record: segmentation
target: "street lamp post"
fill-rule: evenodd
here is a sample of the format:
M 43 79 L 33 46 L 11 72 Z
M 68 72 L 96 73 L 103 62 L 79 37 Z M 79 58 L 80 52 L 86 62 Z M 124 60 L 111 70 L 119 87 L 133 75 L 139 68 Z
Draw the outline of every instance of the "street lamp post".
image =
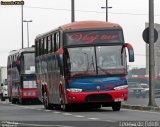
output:
M 75 13 L 74 0 L 71 0 L 71 22 L 74 22 L 75 20 Z
M 26 22 L 27 24 L 27 36 L 28 46 L 29 48 L 29 24 L 28 23 L 33 21 L 31 20 L 25 20 L 22 22 Z
M 22 50 L 23 48 L 23 5 L 21 5 L 21 28 L 22 40 Z
M 101 7 L 102 9 L 106 9 L 106 22 L 108 22 L 108 8 L 112 8 L 113 7 L 108 7 L 108 0 L 106 0 L 106 7 Z

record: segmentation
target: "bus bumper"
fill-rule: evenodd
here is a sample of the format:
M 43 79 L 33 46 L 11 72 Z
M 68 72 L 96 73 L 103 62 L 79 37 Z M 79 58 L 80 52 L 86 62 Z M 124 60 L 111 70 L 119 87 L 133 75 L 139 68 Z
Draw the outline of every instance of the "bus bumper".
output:
M 119 90 L 103 91 L 87 92 L 67 92 L 67 100 L 68 104 L 79 103 L 94 103 L 98 102 L 100 103 L 111 102 L 115 102 L 126 101 L 128 98 L 128 89 L 122 89 L 124 90 Z

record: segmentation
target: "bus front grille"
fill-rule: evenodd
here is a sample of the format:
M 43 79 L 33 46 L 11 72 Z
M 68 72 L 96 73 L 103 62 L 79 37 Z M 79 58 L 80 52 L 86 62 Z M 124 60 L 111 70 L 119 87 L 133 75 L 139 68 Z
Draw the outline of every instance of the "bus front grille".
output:
M 92 95 L 88 95 L 86 98 L 86 102 L 103 102 L 112 101 L 113 100 L 111 95 L 107 94 L 94 94 Z

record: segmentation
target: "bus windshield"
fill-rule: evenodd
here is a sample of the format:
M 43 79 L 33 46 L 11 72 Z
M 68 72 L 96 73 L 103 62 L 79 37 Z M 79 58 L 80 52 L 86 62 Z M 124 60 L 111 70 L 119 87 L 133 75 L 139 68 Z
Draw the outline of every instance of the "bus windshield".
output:
M 24 55 L 24 70 L 25 74 L 28 74 L 35 73 L 35 54 L 33 53 L 24 53 L 23 57 Z
M 124 70 L 126 66 L 125 57 L 125 52 L 121 53 L 122 46 L 121 45 L 117 45 L 115 46 L 104 46 L 86 47 L 68 48 L 69 62 L 69 72 L 71 72 L 71 75 L 82 75 L 86 74 L 93 75 L 100 75 L 111 74 L 124 73 Z

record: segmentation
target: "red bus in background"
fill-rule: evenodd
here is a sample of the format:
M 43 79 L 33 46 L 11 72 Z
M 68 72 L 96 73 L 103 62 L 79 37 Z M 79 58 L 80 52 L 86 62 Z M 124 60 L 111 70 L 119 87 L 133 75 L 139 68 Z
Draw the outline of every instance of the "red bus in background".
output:
M 86 106 L 92 108 L 99 108 L 109 106 L 111 106 L 114 111 L 119 111 L 121 107 L 121 101 L 127 100 L 128 96 L 128 84 L 126 79 L 127 71 L 126 48 L 128 49 L 129 57 L 129 61 L 132 62 L 134 61 L 134 54 L 132 46 L 129 44 L 124 42 L 123 32 L 121 27 L 117 24 L 99 21 L 80 21 L 61 26 L 56 29 L 46 33 L 37 36 L 35 40 L 35 44 L 36 64 L 35 62 L 37 79 L 38 91 L 39 98 L 43 103 L 45 108 L 48 109 L 54 107 L 59 107 L 64 110 L 72 109 L 73 106 L 77 106 L 81 105 Z
M 14 50 L 9 53 L 7 64 L 7 81 L 8 87 L 9 101 L 11 101 L 13 103 L 19 102 L 21 104 L 26 104 L 31 101 L 38 101 L 38 91 L 36 83 L 35 66 L 35 51 L 34 47 L 28 47 L 30 48 L 25 48 L 18 50 Z

